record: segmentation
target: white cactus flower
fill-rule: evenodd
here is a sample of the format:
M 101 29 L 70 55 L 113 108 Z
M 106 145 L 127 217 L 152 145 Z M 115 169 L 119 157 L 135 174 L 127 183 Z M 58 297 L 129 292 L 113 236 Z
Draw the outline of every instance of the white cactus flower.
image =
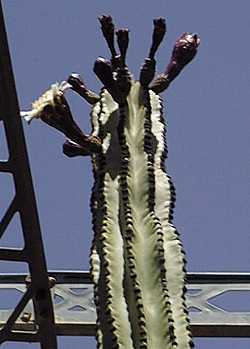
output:
M 28 111 L 21 111 L 20 114 L 22 118 L 23 116 L 25 120 L 29 123 L 35 118 L 40 118 L 42 113 L 44 109 L 47 105 L 51 105 L 53 108 L 55 105 L 55 97 L 64 94 L 65 91 L 71 87 L 71 86 L 68 82 L 64 81 L 60 82 L 62 83 L 56 83 L 51 85 L 51 88 L 43 93 L 42 96 L 32 103 L 32 109 Z

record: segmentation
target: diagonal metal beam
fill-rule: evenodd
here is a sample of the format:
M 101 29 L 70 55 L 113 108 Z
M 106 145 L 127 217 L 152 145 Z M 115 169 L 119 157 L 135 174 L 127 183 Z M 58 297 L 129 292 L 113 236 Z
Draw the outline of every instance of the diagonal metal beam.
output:
M 237 292 L 248 291 L 250 300 L 250 273 L 189 273 L 187 280 L 188 282 L 187 303 L 190 310 L 191 326 L 193 335 L 197 337 L 250 337 L 250 312 L 235 312 L 225 309 L 221 306 L 215 305 L 213 298 L 217 296 L 221 296 L 226 292 L 234 292 L 234 296 L 237 301 Z M 95 330 L 96 313 L 93 298 L 93 286 L 91 282 L 89 273 L 85 272 L 69 271 L 56 271 L 48 273 L 55 281 L 55 285 L 52 290 L 53 294 L 56 328 L 57 335 L 80 336 L 94 336 Z M 35 328 L 34 323 L 34 314 L 32 304 L 30 301 L 18 318 L 15 324 L 15 329 L 21 331 L 28 341 L 37 341 L 32 332 Z M 22 274 L 2 274 L 0 277 L 0 298 L 2 290 L 16 290 L 23 293 L 27 292 L 25 283 L 26 275 Z M 4 325 L 11 311 L 0 309 L 0 327 Z
M 45 349 L 57 349 L 53 309 L 50 293 L 50 289 L 45 258 L 38 216 L 34 192 L 27 153 L 17 97 L 6 33 L 1 2 L 0 3 L 0 123 L 0 127 L 4 127 L 9 153 L 9 158 L 5 161 L 0 161 L 0 173 L 10 172 L 13 177 L 13 185 L 15 188 L 15 198 L 10 207 L 6 208 L 4 217 L 0 217 L 0 228 L 1 236 L 6 232 L 8 225 L 16 212 L 19 212 L 22 229 L 25 245 L 24 250 L 14 249 L 0 248 L 0 260 L 27 262 L 31 278 L 31 285 L 30 285 L 34 307 L 35 321 L 38 329 L 33 337 L 41 343 L 41 347 Z M 17 313 L 14 311 L 7 322 L 8 330 L 4 329 L 0 333 L 0 341 L 22 339 L 25 337 L 20 333 L 11 331 L 12 318 Z M 22 303 L 17 310 L 20 311 Z
M 10 315 L 8 318 L 6 322 L 0 331 L 0 344 L 10 339 L 14 325 L 17 319 L 18 318 L 32 296 L 32 291 L 30 286 L 26 291 L 14 310 Z
M 12 201 L 8 208 L 7 209 L 4 215 L 0 221 L 0 238 L 1 238 L 6 229 L 17 210 L 17 203 L 16 196 Z M 1 173 L 1 169 L 0 171 Z

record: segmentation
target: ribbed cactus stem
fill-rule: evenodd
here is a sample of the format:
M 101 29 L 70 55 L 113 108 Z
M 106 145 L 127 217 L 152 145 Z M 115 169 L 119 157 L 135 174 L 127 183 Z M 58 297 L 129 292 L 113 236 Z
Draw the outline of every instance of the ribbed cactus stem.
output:
M 120 168 L 120 153 L 116 150 L 119 146 L 118 139 L 114 132 L 118 122 L 116 104 L 109 93 L 105 90 L 101 95 L 100 108 L 94 109 L 92 113 L 94 132 L 101 135 L 103 143 L 103 153 L 97 156 L 93 159 L 95 171 L 95 186 L 93 191 L 92 204 L 93 222 L 95 234 L 94 244 L 92 248 L 91 261 L 96 293 L 98 300 L 97 310 L 100 323 L 100 330 L 103 335 L 98 334 L 99 339 L 102 335 L 104 348 L 110 347 L 111 348 L 117 347 L 126 349 L 133 348 L 131 336 L 131 327 L 129 322 L 126 301 L 124 295 L 123 279 L 125 272 L 125 267 L 123 261 L 123 238 L 120 228 L 119 219 L 120 205 L 118 172 Z M 113 133 L 112 141 L 115 148 L 109 147 L 110 135 L 111 131 Z M 112 121 L 110 119 L 113 109 L 115 116 Z M 110 123 L 110 129 L 106 128 L 108 123 Z M 99 260 L 100 266 L 97 265 Z
M 165 138 L 165 126 L 162 119 L 160 98 L 154 93 L 142 87 L 139 82 L 133 82 L 125 104 L 120 105 L 114 101 L 107 90 L 103 90 L 100 101 L 94 109 L 92 114 L 93 134 L 101 139 L 103 146 L 103 153 L 93 157 L 95 173 L 95 185 L 92 193 L 96 203 L 93 211 L 96 248 L 92 250 L 92 271 L 98 297 L 98 317 L 103 338 L 104 349 L 112 344 L 114 348 L 164 348 L 171 349 L 178 345 L 182 349 L 190 348 L 190 336 L 183 293 L 185 276 L 184 267 L 184 259 L 178 235 L 171 223 L 172 197 L 172 185 L 164 169 L 164 158 L 166 153 Z M 112 342 L 104 342 L 108 334 L 105 324 L 110 323 L 109 329 Z M 122 342 L 126 337 L 127 343 Z
M 165 165 L 165 159 L 167 151 L 165 140 L 165 123 L 162 114 L 162 109 L 160 97 L 151 91 L 150 94 L 150 105 L 152 105 L 152 117 L 154 121 L 152 125 L 152 132 L 156 137 L 158 144 L 154 159 L 154 170 L 156 182 L 155 191 L 155 197 L 156 201 L 155 210 L 156 214 L 161 221 L 162 228 L 164 232 L 164 252 L 166 268 L 166 276 L 170 301 L 174 323 L 174 332 L 176 336 L 177 343 L 180 348 L 188 348 L 192 345 L 191 338 L 191 334 L 189 326 L 189 322 L 186 317 L 185 294 L 185 267 L 186 261 L 179 235 L 172 223 L 172 211 L 175 199 L 175 191 L 170 177 L 166 174 Z

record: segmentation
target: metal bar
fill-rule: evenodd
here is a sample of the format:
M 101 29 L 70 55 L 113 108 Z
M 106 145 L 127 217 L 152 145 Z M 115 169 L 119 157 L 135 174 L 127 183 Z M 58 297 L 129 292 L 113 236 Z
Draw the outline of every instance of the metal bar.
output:
M 17 203 L 16 196 L 12 201 L 5 213 L 1 221 L 0 222 L 0 238 L 1 238 L 12 218 L 16 212 L 17 210 Z
M 250 272 L 215 272 L 188 272 L 187 275 L 187 280 L 188 284 L 194 284 L 198 282 L 200 284 L 204 283 L 207 284 L 217 284 L 221 283 L 223 284 L 228 283 L 232 284 L 237 283 L 243 283 L 250 284 Z M 73 283 L 81 281 L 87 284 L 92 283 L 89 271 L 61 270 L 48 271 L 50 276 L 57 279 L 57 283 Z M 1 273 L 0 276 L 0 284 L 2 279 L 7 280 L 8 278 L 13 279 L 13 277 L 18 278 L 21 280 L 25 278 L 25 274 L 16 273 L 10 274 L 5 274 Z
M 0 260 L 9 261 L 27 261 L 27 255 L 26 251 L 22 249 L 8 248 L 0 248 Z
M 57 347 L 53 308 L 50 292 L 48 276 L 37 210 L 25 141 L 20 115 L 15 85 L 7 39 L 1 2 L 0 3 L 0 104 L 0 118 L 3 122 L 9 153 L 8 165 L 3 162 L 0 165 L 0 172 L 4 172 L 8 171 L 12 173 L 16 194 L 17 211 L 19 212 L 25 244 L 25 250 L 11 249 L 0 249 L 0 260 L 19 261 L 27 261 L 31 278 L 31 285 L 33 296 L 35 319 L 38 329 L 41 347 L 48 349 L 56 349 Z M 0 230 L 3 232 L 6 228 L 6 223 L 9 219 L 5 217 L 1 223 Z M 29 205 L 23 205 L 24 202 L 29 203 Z M 10 169 L 9 164 L 12 164 Z
M 0 161 L 0 171 L 3 172 L 11 172 L 11 170 L 10 165 L 8 161 Z
M 187 278 L 187 304 L 190 310 L 191 326 L 193 335 L 197 337 L 250 337 L 250 311 L 239 312 L 229 311 L 217 306 L 213 302 L 214 297 L 221 295 L 226 292 L 234 292 L 236 298 L 237 292 L 248 291 L 250 300 L 250 273 L 188 273 Z M 57 335 L 80 336 L 93 336 L 95 333 L 95 323 L 96 317 L 95 308 L 93 300 L 93 288 L 90 277 L 89 272 L 73 271 L 50 271 L 48 274 L 56 280 L 56 284 L 52 289 L 53 294 L 56 328 Z M 0 274 L 0 298 L 2 289 L 12 289 L 25 292 L 26 288 L 25 281 L 27 274 Z M 30 314 L 29 320 L 25 322 L 22 315 L 18 318 L 15 324 L 15 329 L 21 331 L 29 333 L 35 330 L 34 323 L 34 316 L 31 301 L 24 310 L 23 314 Z M 0 328 L 4 323 L 10 311 L 0 309 Z M 199 311 L 191 311 L 195 309 Z
M 38 342 L 40 341 L 40 337 L 38 333 L 25 331 L 26 332 L 18 331 L 12 331 L 8 339 L 8 341 L 21 342 Z
M 226 272 L 197 272 L 193 273 L 188 273 L 187 279 L 189 283 L 194 283 L 198 280 L 199 284 L 206 283 L 204 284 L 223 283 L 221 284 L 228 283 L 232 284 L 237 283 L 244 283 L 249 284 L 250 282 L 250 273 L 246 272 L 232 272 L 234 273 Z

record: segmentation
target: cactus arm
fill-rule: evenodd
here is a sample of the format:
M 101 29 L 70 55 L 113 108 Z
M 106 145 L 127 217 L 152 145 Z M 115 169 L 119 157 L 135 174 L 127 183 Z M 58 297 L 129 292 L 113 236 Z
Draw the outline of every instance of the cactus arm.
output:
M 169 296 L 174 324 L 174 331 L 177 343 L 180 349 L 190 348 L 192 345 L 191 336 L 185 303 L 185 279 L 186 275 L 185 266 L 185 256 L 178 233 L 172 223 L 172 212 L 174 204 L 174 188 L 171 179 L 166 173 L 164 161 L 166 156 L 167 151 L 165 141 L 165 125 L 162 113 L 161 101 L 159 96 L 150 91 L 150 102 L 152 113 L 152 132 L 156 137 L 158 145 L 155 155 L 154 165 L 155 177 L 155 211 L 161 222 L 164 233 L 164 252 L 166 268 L 166 276 L 168 287 Z
M 97 116 L 92 114 L 92 123 L 94 127 L 94 133 L 98 133 L 102 139 L 103 147 L 103 152 L 94 159 L 95 177 L 95 185 L 93 189 L 93 209 L 92 207 L 95 236 L 91 257 L 93 277 L 96 288 L 98 300 L 98 315 L 100 326 L 98 336 L 98 342 L 103 341 L 103 346 L 112 348 L 117 347 L 126 349 L 133 348 L 131 336 L 131 328 L 128 319 L 128 314 L 127 307 L 124 295 L 123 280 L 124 273 L 123 252 L 123 241 L 119 226 L 119 180 L 117 171 L 120 165 L 120 153 L 118 141 L 115 138 L 115 131 L 118 120 L 116 115 L 118 106 L 113 100 L 110 94 L 105 90 L 101 93 L 101 101 Z M 112 342 L 108 342 L 111 337 Z M 99 292 L 100 289 L 104 291 Z
M 118 186 L 117 179 L 112 180 L 110 174 L 106 173 L 103 183 L 102 202 L 102 209 L 105 211 L 100 232 L 100 239 L 97 244 L 97 248 L 100 258 L 100 266 L 101 270 L 98 287 L 105 291 L 99 293 L 101 308 L 101 318 L 102 316 L 101 327 L 104 333 L 111 332 L 113 344 L 112 347 L 119 346 L 119 348 L 132 348 L 131 333 L 128 317 L 127 307 L 124 296 L 123 283 L 124 268 L 123 259 L 123 243 L 121 234 L 119 228 L 118 220 L 119 206 Z M 106 329 L 107 322 L 111 325 Z M 109 336 L 105 336 L 106 341 Z M 106 342 L 104 347 L 108 347 Z
M 121 149 L 122 147 L 123 171 L 121 177 L 121 182 L 123 201 L 125 208 L 124 213 L 126 225 L 126 230 L 125 235 L 127 255 L 130 276 L 133 280 L 134 295 L 139 316 L 140 333 L 134 335 L 140 339 L 140 345 L 150 348 L 172 348 L 172 340 L 169 329 L 169 310 L 166 291 L 162 285 L 162 281 L 161 277 L 164 266 L 160 252 L 161 246 L 161 229 L 149 203 L 150 195 L 150 176 L 148 156 L 144 148 L 145 144 L 146 133 L 144 125 L 146 116 L 146 110 L 144 102 L 143 90 L 139 83 L 133 83 L 127 101 L 127 109 L 123 110 L 124 116 L 124 127 L 121 127 L 120 135 Z
M 68 80 L 67 80 L 69 88 L 70 88 L 77 93 L 83 98 L 91 105 L 95 105 L 99 100 L 100 99 L 99 95 L 87 88 L 86 84 L 85 84 L 80 75 L 76 73 L 72 73 L 68 78 Z

